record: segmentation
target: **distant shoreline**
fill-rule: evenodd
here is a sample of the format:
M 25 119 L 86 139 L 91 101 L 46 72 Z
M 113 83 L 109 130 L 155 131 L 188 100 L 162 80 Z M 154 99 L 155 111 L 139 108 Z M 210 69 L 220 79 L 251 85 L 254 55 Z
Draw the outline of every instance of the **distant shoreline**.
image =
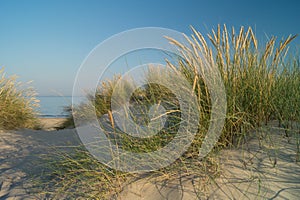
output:
M 53 95 L 38 95 L 35 97 L 63 97 L 61 98 L 66 97 L 74 97 L 78 98 L 77 97 L 83 98 L 87 97 L 83 95 L 79 96 L 67 95 L 55 95 L 57 96 Z
M 72 102 L 72 97 L 60 96 L 38 96 L 37 98 L 40 102 L 40 108 L 39 106 L 36 110 L 39 118 L 67 118 L 69 115 L 70 114 L 66 109 L 71 106 Z
M 68 118 L 68 115 L 38 115 L 38 118 L 43 119 L 64 119 Z

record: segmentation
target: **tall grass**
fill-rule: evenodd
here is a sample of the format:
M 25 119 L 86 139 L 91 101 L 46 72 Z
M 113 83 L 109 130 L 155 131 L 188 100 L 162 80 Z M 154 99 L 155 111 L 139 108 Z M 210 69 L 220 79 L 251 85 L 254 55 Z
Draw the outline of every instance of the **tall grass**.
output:
M 216 65 L 220 71 L 225 85 L 227 98 L 227 113 L 225 126 L 220 141 L 221 145 L 229 145 L 233 143 L 237 137 L 251 129 L 259 126 L 263 123 L 267 123 L 270 119 L 285 120 L 299 120 L 299 96 L 300 92 L 299 71 L 299 64 L 297 60 L 286 62 L 285 59 L 288 49 L 288 44 L 297 36 L 290 36 L 276 43 L 276 37 L 272 37 L 264 44 L 260 44 L 257 40 L 250 26 L 246 30 L 243 26 L 237 31 L 233 28 L 229 32 L 225 24 L 222 30 L 219 24 L 216 30 L 212 30 L 212 33 L 207 35 L 212 45 L 209 45 L 201 33 L 192 28 L 193 34 L 191 39 L 187 39 L 189 46 L 180 43 L 170 38 L 171 42 L 181 49 L 183 59 L 180 63 L 181 70 L 193 86 L 194 84 L 195 91 L 202 103 L 209 107 L 209 94 L 203 87 L 204 81 L 200 74 L 195 71 L 195 65 L 200 69 L 204 67 L 201 62 L 201 58 L 197 56 L 200 52 L 208 61 L 210 65 Z
M 190 84 L 192 89 L 187 93 L 196 95 L 200 117 L 198 132 L 194 141 L 186 153 L 175 162 L 169 166 L 153 173 L 160 176 L 170 178 L 179 173 L 187 176 L 193 175 L 209 181 L 219 175 L 219 168 L 214 154 L 217 147 L 236 146 L 249 130 L 267 123 L 271 120 L 278 120 L 281 125 L 289 121 L 299 121 L 300 71 L 299 61 L 293 58 L 286 60 L 288 46 L 296 36 L 289 36 L 276 43 L 276 37 L 272 37 L 265 43 L 259 43 L 251 27 L 246 28 L 242 27 L 237 31 L 233 28 L 229 31 L 227 27 L 220 25 L 207 36 L 208 40 L 199 32 L 192 28 L 193 35 L 186 38 L 187 43 L 183 44 L 171 38 L 167 39 L 180 50 L 181 54 L 177 64 L 167 62 L 167 66 L 177 73 L 183 75 Z M 103 82 L 96 94 L 89 97 L 91 105 L 95 106 L 98 117 L 107 114 L 112 128 L 107 130 L 120 135 L 120 144 L 127 150 L 138 152 L 148 152 L 164 146 L 166 142 L 170 141 L 177 130 L 176 124 L 180 123 L 180 115 L 168 115 L 169 125 L 174 124 L 163 130 L 164 134 L 142 140 L 137 140 L 132 137 L 125 136 L 115 130 L 111 107 L 111 96 L 118 78 Z M 212 100 L 203 71 L 207 70 L 203 62 L 203 56 L 210 65 L 218 66 L 225 87 L 227 98 L 227 110 L 225 124 L 221 136 L 215 149 L 206 157 L 201 160 L 197 159 L 198 153 L 210 122 Z M 173 92 L 158 84 L 150 84 L 136 91 L 131 98 L 131 102 L 146 105 L 156 103 L 172 102 L 171 110 L 181 110 Z M 85 167 L 78 169 L 67 164 L 62 167 L 70 173 L 76 173 L 87 168 Z M 81 181 L 76 178 L 76 183 L 63 177 L 69 187 L 74 187 Z M 80 105 L 75 111 L 83 111 L 91 106 Z M 104 171 L 109 169 L 104 169 L 99 176 L 107 177 Z M 150 76 L 160 76 L 150 71 L 149 71 Z M 93 173 L 92 179 L 96 178 L 97 173 Z M 99 190 L 93 187 L 88 190 Z
M 29 87 L 25 88 L 25 85 L 23 85 L 19 82 L 16 81 L 17 76 L 5 77 L 4 69 L 0 69 L 0 129 L 7 129 L 30 128 L 35 128 L 37 124 L 36 112 L 35 109 L 38 105 L 38 101 L 35 97 L 36 93 L 33 89 Z
M 284 67 L 276 78 L 276 83 L 273 89 L 273 95 L 276 95 L 273 100 L 275 113 L 276 117 L 279 121 L 280 125 L 284 125 L 288 122 L 299 122 L 300 120 L 300 82 L 300 69 L 299 60 L 294 59 L 287 63 L 285 63 Z

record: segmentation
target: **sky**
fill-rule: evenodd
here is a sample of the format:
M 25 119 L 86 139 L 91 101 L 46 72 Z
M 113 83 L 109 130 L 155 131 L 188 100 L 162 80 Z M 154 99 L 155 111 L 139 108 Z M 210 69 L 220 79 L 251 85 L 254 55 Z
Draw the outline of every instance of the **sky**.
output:
M 233 26 L 237 29 L 241 26 L 252 26 L 258 38 L 266 42 L 268 37 L 274 35 L 279 38 L 286 37 L 290 34 L 300 34 L 300 1 L 294 0 L 279 1 L 269 0 L 251 0 L 246 1 L 238 0 L 212 0 L 208 1 L 196 0 L 153 0 L 149 1 L 137 0 L 118 1 L 114 0 L 38 0 L 0 0 L 0 68 L 4 67 L 7 74 L 11 75 L 15 74 L 19 76 L 19 81 L 25 82 L 33 80 L 32 86 L 36 88 L 39 95 L 71 95 L 77 71 L 84 60 L 91 50 L 106 39 L 116 34 L 133 28 L 152 27 L 159 27 L 171 29 L 191 35 L 190 24 L 205 35 L 219 24 L 225 24 L 229 26 Z M 292 43 L 292 47 L 299 47 L 300 39 L 298 38 Z

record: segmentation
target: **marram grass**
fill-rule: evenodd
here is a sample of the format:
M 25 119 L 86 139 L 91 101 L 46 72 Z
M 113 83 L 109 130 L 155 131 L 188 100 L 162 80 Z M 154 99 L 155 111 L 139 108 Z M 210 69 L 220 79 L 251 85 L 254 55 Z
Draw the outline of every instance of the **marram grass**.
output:
M 221 145 L 232 145 L 236 138 L 250 129 L 257 127 L 271 120 L 299 120 L 299 104 L 300 84 L 299 79 L 300 75 L 299 64 L 298 60 L 286 61 L 285 60 L 288 49 L 288 44 L 297 36 L 290 36 L 276 43 L 276 37 L 272 37 L 264 44 L 260 44 L 253 32 L 251 26 L 246 29 L 242 26 L 238 32 L 233 27 L 230 32 L 224 24 L 223 30 L 219 24 L 216 30 L 212 30 L 212 33 L 207 35 L 210 41 L 206 41 L 201 33 L 192 28 L 193 34 L 191 38 L 186 37 L 190 46 L 186 46 L 170 38 L 168 39 L 181 50 L 183 59 L 180 62 L 180 69 L 194 87 L 195 91 L 199 98 L 199 105 L 203 105 L 209 108 L 210 102 L 210 95 L 206 89 L 205 82 L 195 68 L 201 69 L 204 67 L 202 63 L 201 57 L 198 56 L 199 52 L 203 55 L 210 65 L 216 65 L 220 72 L 226 89 L 227 101 L 227 113 L 225 126 L 220 140 L 219 141 Z M 210 112 L 202 112 L 204 118 L 209 118 Z M 212 43 L 209 46 L 208 42 Z
M 29 84 L 24 85 L 16 81 L 17 76 L 5 77 L 4 69 L 0 69 L 0 129 L 5 129 L 5 130 L 9 129 L 28 128 L 35 128 L 37 125 L 37 121 L 35 108 L 38 106 L 38 101 L 35 97 L 36 93 L 31 87 L 25 87 Z
M 246 133 L 267 123 L 271 120 L 277 120 L 284 127 L 290 121 L 300 122 L 299 112 L 300 104 L 300 69 L 299 62 L 293 54 L 287 61 L 288 46 L 296 36 L 290 36 L 279 41 L 273 36 L 265 43 L 260 43 L 253 32 L 251 27 L 230 30 L 225 26 L 219 26 L 207 36 L 208 40 L 199 32 L 192 28 L 193 35 L 186 38 L 187 46 L 171 38 L 166 38 L 182 52 L 177 64 L 172 64 L 167 61 L 167 66 L 176 72 L 182 74 L 191 85 L 190 94 L 196 94 L 200 116 L 199 128 L 195 139 L 188 151 L 174 163 L 162 170 L 151 172 L 149 176 L 158 177 L 164 180 L 172 179 L 179 173 L 183 176 L 191 176 L 200 178 L 204 183 L 199 190 L 199 194 L 205 190 L 205 183 L 211 182 L 221 173 L 215 153 L 225 146 L 238 146 L 240 141 L 244 141 Z M 84 163 L 93 161 L 82 160 L 82 155 L 65 158 L 69 161 L 55 164 L 55 177 L 59 180 L 59 184 L 64 184 L 66 190 L 51 191 L 56 195 L 65 191 L 83 192 L 85 198 L 95 198 L 95 196 L 88 196 L 88 194 L 101 194 L 101 198 L 110 198 L 112 190 L 104 191 L 93 183 L 98 179 L 106 189 L 109 184 L 117 194 L 124 181 L 135 174 L 129 175 L 112 170 L 101 165 L 94 168 Z M 211 153 L 201 160 L 197 159 L 198 151 L 209 125 L 211 112 L 211 98 L 205 80 L 202 76 L 204 69 L 203 61 L 200 54 L 207 60 L 210 65 L 215 65 L 219 70 L 226 90 L 227 110 L 225 124 L 220 138 L 215 148 Z M 116 131 L 114 133 L 119 134 L 118 140 L 121 140 L 122 148 L 136 152 L 148 152 L 164 146 L 172 137 L 173 132 L 176 132 L 176 125 L 181 119 L 176 115 L 169 115 L 169 124 L 173 124 L 162 136 L 171 136 L 167 138 L 158 136 L 138 141 L 134 138 L 122 135 Z M 98 89 L 96 95 L 90 95 L 90 105 L 83 104 L 73 110 L 82 114 L 90 112 L 91 106 L 95 106 L 97 114 L 100 118 L 104 114 L 111 115 L 111 96 L 118 77 L 105 81 Z M 146 104 L 172 102 L 172 110 L 177 111 L 178 103 L 171 91 L 158 84 L 150 84 L 145 87 L 136 91 L 131 98 L 131 102 Z M 152 71 L 149 76 L 160 76 Z M 111 125 L 114 131 L 114 122 L 110 117 Z M 83 187 L 90 179 L 92 184 Z M 76 173 L 85 177 L 75 178 Z M 70 115 L 69 122 L 73 120 Z M 91 156 L 86 159 L 93 159 Z M 88 173 L 79 173 L 83 171 Z

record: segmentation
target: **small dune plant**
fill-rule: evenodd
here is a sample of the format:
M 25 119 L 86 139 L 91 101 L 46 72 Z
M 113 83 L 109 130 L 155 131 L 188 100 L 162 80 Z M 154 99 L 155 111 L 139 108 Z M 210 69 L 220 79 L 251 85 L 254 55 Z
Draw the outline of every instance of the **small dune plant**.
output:
M 36 128 L 38 122 L 37 118 L 37 114 L 35 108 L 38 107 L 38 101 L 35 97 L 36 94 L 34 90 L 26 84 L 22 84 L 16 81 L 17 76 L 5 77 L 4 69 L 0 69 L 0 129 L 8 130 L 8 129 L 31 128 Z

